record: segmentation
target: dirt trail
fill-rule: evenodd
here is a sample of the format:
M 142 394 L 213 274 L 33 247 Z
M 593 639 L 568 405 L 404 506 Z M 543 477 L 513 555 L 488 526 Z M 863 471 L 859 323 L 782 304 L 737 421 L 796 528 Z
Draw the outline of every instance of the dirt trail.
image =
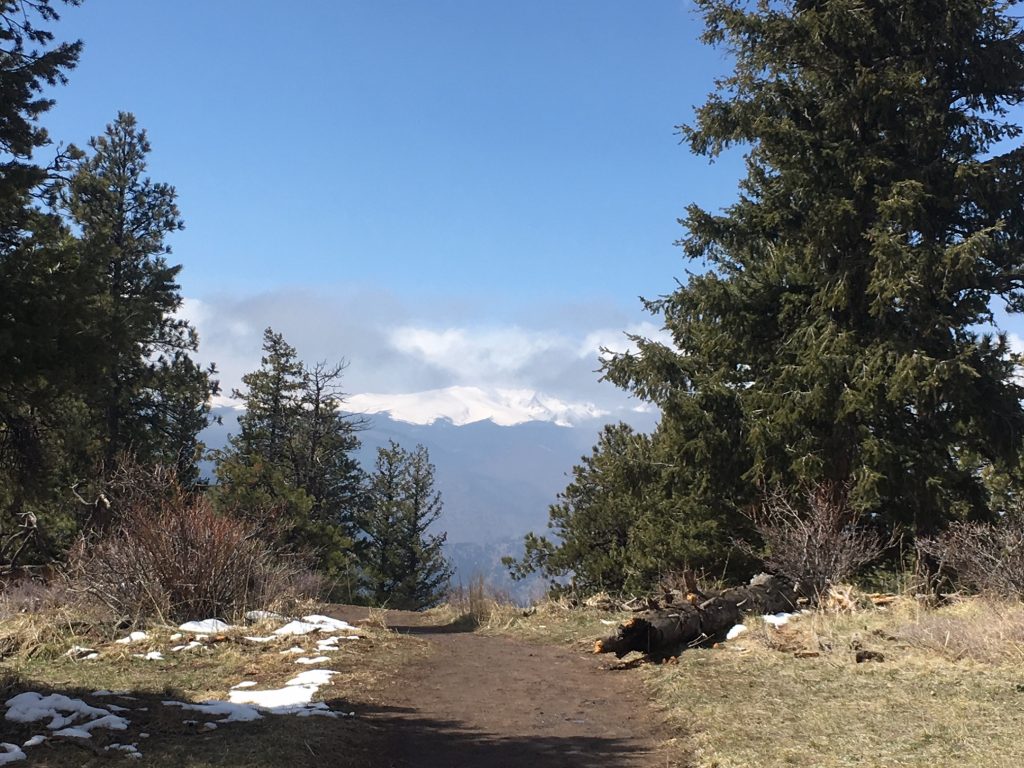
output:
M 638 765 L 653 768 L 674 764 L 658 746 L 667 736 L 659 727 L 659 719 L 639 690 L 635 675 L 605 671 L 598 659 L 569 649 L 529 644 L 506 638 L 451 631 L 443 627 L 424 625 L 420 614 L 391 612 L 387 620 L 394 629 L 419 635 L 436 647 L 430 657 L 403 671 L 401 686 L 385 693 L 383 705 L 361 715 L 379 733 L 380 766 L 431 768 L 502 768 L 506 766 L 631 768 Z M 361 618 L 357 609 L 339 607 L 334 615 L 351 621 Z

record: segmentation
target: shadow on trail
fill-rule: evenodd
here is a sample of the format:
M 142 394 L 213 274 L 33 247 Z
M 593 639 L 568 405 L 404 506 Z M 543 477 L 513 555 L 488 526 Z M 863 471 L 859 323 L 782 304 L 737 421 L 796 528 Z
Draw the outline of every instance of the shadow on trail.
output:
M 479 629 L 479 622 L 471 616 L 467 615 L 456 619 L 446 624 L 408 624 L 396 623 L 387 625 L 389 629 L 400 634 L 415 635 L 426 635 L 471 633 Z
M 373 741 L 374 735 L 381 740 L 378 746 L 382 759 L 379 765 L 397 768 L 508 768 L 514 767 L 565 768 L 614 768 L 637 765 L 637 745 L 621 739 L 587 736 L 557 737 L 553 736 L 501 735 L 470 728 L 458 721 L 423 717 L 410 708 L 382 706 L 378 708 L 363 707 L 360 713 L 368 730 L 367 736 Z

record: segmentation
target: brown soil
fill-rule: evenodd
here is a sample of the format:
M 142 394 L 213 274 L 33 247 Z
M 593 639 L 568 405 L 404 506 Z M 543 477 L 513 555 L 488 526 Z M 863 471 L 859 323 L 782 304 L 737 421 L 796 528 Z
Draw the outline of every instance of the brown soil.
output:
M 664 743 L 668 737 L 660 718 L 642 694 L 636 675 L 608 670 L 599 658 L 561 647 L 528 644 L 508 638 L 458 631 L 452 627 L 425 624 L 422 614 L 389 611 L 387 621 L 392 628 L 420 636 L 433 646 L 430 656 L 404 670 L 395 685 L 381 693 L 378 701 L 358 714 L 375 735 L 369 748 L 379 756 L 378 766 L 446 768 L 525 766 L 544 768 L 663 766 L 676 764 Z M 337 606 L 333 615 L 353 622 L 366 617 L 359 608 Z

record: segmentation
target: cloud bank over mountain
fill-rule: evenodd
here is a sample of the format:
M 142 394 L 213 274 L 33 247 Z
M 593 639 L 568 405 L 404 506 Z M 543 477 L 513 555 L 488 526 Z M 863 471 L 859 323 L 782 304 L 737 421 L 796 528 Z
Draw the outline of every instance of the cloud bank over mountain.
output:
M 344 384 L 352 411 L 391 414 L 395 419 L 424 425 L 440 417 L 461 425 L 486 418 L 504 426 L 534 420 L 567 426 L 598 419 L 615 421 L 645 410 L 641 404 L 610 384 L 599 382 L 602 348 L 620 352 L 631 348 L 627 333 L 666 340 L 667 335 L 637 308 L 631 311 L 598 302 L 569 305 L 540 305 L 504 315 L 493 307 L 441 298 L 405 300 L 382 291 L 284 289 L 249 297 L 217 296 L 187 299 L 180 313 L 195 325 L 200 335 L 200 360 L 217 363 L 224 397 L 241 384 L 241 375 L 260 366 L 262 330 L 269 325 L 284 335 L 305 362 L 347 360 Z

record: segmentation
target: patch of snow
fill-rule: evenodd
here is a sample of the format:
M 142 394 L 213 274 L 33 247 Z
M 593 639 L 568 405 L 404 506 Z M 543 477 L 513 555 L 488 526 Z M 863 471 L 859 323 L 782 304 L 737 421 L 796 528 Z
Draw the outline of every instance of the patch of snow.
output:
M 190 641 L 189 643 L 172 647 L 171 650 L 173 652 L 179 652 L 189 650 L 200 647 L 204 647 L 202 643 L 197 641 Z
M 253 681 L 244 681 L 232 686 L 232 689 L 240 689 L 253 687 L 257 685 L 257 683 Z
M 279 652 L 282 654 L 301 654 L 305 652 L 304 649 L 298 646 L 293 646 L 286 650 Z
M 315 657 L 301 657 L 295 660 L 295 663 L 305 665 L 309 665 L 318 664 L 329 661 L 329 658 L 325 656 L 319 656 Z
M 115 640 L 115 643 L 120 644 L 128 644 L 146 639 L 149 637 L 145 631 L 133 631 L 126 637 Z
M 726 640 L 731 640 L 737 637 L 748 630 L 747 626 L 743 624 L 736 624 L 729 630 L 726 636 Z
M 229 699 L 232 703 L 241 704 L 250 704 L 275 714 L 294 714 L 312 705 L 312 698 L 319 688 L 318 684 L 296 684 L 286 686 L 282 689 L 230 691 Z
M 31 747 L 36 746 L 45 742 L 47 738 L 43 735 L 34 735 L 21 746 L 26 747 Z
M 107 704 L 106 708 L 113 712 L 121 712 L 130 711 L 128 708 L 112 704 Z
M 65 737 L 86 739 L 90 739 L 92 736 L 90 732 L 82 728 L 76 727 L 68 727 L 55 732 L 53 736 L 60 737 Z
M 311 623 L 300 621 L 292 621 L 274 631 L 275 635 L 283 636 L 284 635 L 304 635 L 316 631 L 320 631 L 320 627 Z
M 152 651 L 145 654 L 133 654 L 134 658 L 139 658 L 145 660 L 163 660 L 162 652 L 158 651 Z
M 125 754 L 128 758 L 138 759 L 142 757 L 142 755 L 135 744 L 125 744 L 113 743 L 104 748 L 107 751 L 119 751 Z
M 793 618 L 795 614 L 791 613 L 780 612 L 775 614 L 767 614 L 762 616 L 764 622 L 777 628 L 786 624 Z
M 18 761 L 27 759 L 27 756 L 16 744 L 5 743 L 0 743 L 0 765 L 6 765 Z
M 284 684 L 287 686 L 324 685 L 330 682 L 331 677 L 337 674 L 335 671 L 322 669 L 304 671 Z
M 252 642 L 257 643 L 266 643 L 276 639 L 272 634 L 271 636 L 262 637 L 258 636 L 246 636 L 242 639 Z
M 266 690 L 233 690 L 229 692 L 229 701 L 239 704 L 250 704 L 273 714 L 295 714 L 307 717 L 315 712 L 324 716 L 337 717 L 324 702 L 312 703 L 312 698 L 321 686 L 329 682 L 335 671 L 322 669 L 303 672 L 287 682 L 283 688 Z
M 232 626 L 218 619 L 213 618 L 203 620 L 186 622 L 178 627 L 181 631 L 196 633 L 214 633 L 223 632 L 232 629 Z
M 183 634 L 179 632 L 171 635 L 169 638 L 170 641 L 176 641 L 182 638 Z
M 358 635 L 342 636 L 334 636 L 317 641 L 317 649 L 322 652 L 337 651 L 339 642 L 344 640 L 345 641 L 358 640 L 362 638 Z
M 311 623 L 322 627 L 326 631 L 330 632 L 337 631 L 358 631 L 358 628 L 345 621 L 322 615 L 315 614 L 302 617 L 302 621 Z
M 70 648 L 64 655 L 75 660 L 88 659 L 99 657 L 94 649 L 76 645 Z
M 261 719 L 261 715 L 256 708 L 250 705 L 226 701 L 209 701 L 198 704 L 194 704 L 170 700 L 161 702 L 166 706 L 174 706 L 189 710 L 196 711 L 209 716 L 227 715 L 220 722 L 246 722 Z
M 340 717 L 354 717 L 354 712 L 347 713 L 331 710 L 325 706 L 323 708 L 318 707 L 314 704 L 309 708 L 294 713 L 299 717 L 322 716 L 335 718 Z M 317 703 L 322 705 L 322 702 Z
M 203 729 L 208 731 L 217 729 L 217 723 L 213 722 L 207 722 L 203 725 Z
M 114 716 L 106 709 L 91 706 L 79 699 L 73 699 L 61 694 L 51 694 L 44 696 L 36 692 L 23 692 L 6 701 L 7 711 L 5 719 L 12 722 L 28 723 L 51 719 L 47 727 L 51 730 L 57 730 L 70 725 L 81 719 L 100 718 L 92 722 L 102 724 L 88 727 L 107 727 L 119 730 L 127 729 L 127 721 L 122 718 Z

